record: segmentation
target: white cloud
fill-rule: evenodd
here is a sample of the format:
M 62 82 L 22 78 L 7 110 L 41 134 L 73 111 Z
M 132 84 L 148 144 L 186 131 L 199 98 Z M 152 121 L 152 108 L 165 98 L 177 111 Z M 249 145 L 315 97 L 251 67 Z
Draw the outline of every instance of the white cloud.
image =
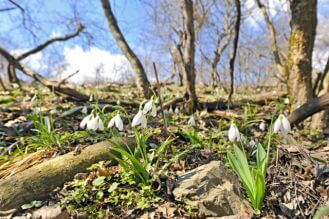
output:
M 62 79 L 67 77 L 78 70 L 79 72 L 68 80 L 71 82 L 80 84 L 89 82 L 93 83 L 116 82 L 124 82 L 131 81 L 133 77 L 133 73 L 129 63 L 127 59 L 123 55 L 117 54 L 113 54 L 105 50 L 96 47 L 92 47 L 88 50 L 84 50 L 78 46 L 72 47 L 66 47 L 64 50 L 64 55 L 66 66 L 65 70 L 58 76 Z
M 44 68 L 45 66 L 43 62 L 43 57 L 44 59 L 42 52 L 37 52 L 39 53 L 33 54 L 31 55 L 22 60 L 23 64 L 27 65 L 33 69 L 38 70 L 40 70 Z M 17 57 L 27 51 L 29 50 L 23 49 L 17 49 L 10 52 L 16 57 Z

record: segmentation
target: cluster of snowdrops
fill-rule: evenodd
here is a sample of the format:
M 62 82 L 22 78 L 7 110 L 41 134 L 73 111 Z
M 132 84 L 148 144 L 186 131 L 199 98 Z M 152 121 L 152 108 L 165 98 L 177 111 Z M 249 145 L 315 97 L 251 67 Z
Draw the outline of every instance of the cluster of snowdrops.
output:
M 248 154 L 245 150 L 245 145 L 247 142 L 247 138 L 239 131 L 238 127 L 233 120 L 227 133 L 229 141 L 233 143 L 233 148 L 229 149 L 227 153 L 227 160 L 230 166 L 237 175 L 242 183 L 247 194 L 248 198 L 252 205 L 256 214 L 260 214 L 263 200 L 265 196 L 266 178 L 266 172 L 269 159 L 271 140 L 273 134 L 280 134 L 285 137 L 291 130 L 291 126 L 287 118 L 282 114 L 280 114 L 273 124 L 273 128 L 269 128 L 265 138 L 261 144 L 261 140 L 257 143 L 250 141 L 249 144 L 253 148 L 252 153 Z M 156 117 L 157 113 L 157 106 L 156 108 L 157 99 L 153 96 L 151 99 L 141 104 L 137 113 L 133 118 L 131 125 L 134 128 L 139 126 L 142 128 L 147 128 L 147 121 L 149 116 Z M 91 113 L 91 114 L 83 118 L 80 124 L 80 128 L 97 131 L 98 130 L 104 130 L 104 124 L 96 108 Z M 124 124 L 120 114 L 123 113 L 119 110 L 115 110 L 107 126 L 109 128 L 115 128 L 120 131 L 124 131 Z M 193 114 L 188 121 L 189 126 L 196 126 L 196 120 Z M 178 114 L 179 112 L 177 107 L 173 112 L 172 108 L 163 111 L 164 114 L 173 113 Z M 264 121 L 259 126 L 260 130 L 266 131 L 266 125 Z

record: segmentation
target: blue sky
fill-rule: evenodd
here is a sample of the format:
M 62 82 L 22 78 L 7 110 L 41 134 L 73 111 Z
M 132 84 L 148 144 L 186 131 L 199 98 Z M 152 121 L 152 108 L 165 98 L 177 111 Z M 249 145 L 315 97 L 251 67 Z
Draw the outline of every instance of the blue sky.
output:
M 25 17 L 27 29 L 22 22 L 22 13 L 18 10 L 0 13 L 1 24 L 0 27 L 0 45 L 11 51 L 30 49 L 50 38 L 56 35 L 62 35 L 67 33 L 71 33 L 74 29 L 75 18 L 79 18 L 79 20 L 87 26 L 86 33 L 72 40 L 62 43 L 58 43 L 44 50 L 35 62 L 42 62 L 44 66 L 52 66 L 63 61 L 66 51 L 70 57 L 78 51 L 73 49 L 78 46 L 87 51 L 91 48 L 97 48 L 101 50 L 107 51 L 112 54 L 122 54 L 114 41 L 107 25 L 101 5 L 100 0 L 15 0 L 27 10 Z M 157 48 L 159 41 L 155 42 L 156 38 L 145 38 L 145 33 L 149 33 L 153 31 L 149 14 L 151 8 L 144 3 L 156 2 L 158 3 L 162 0 L 111 0 L 112 8 L 117 19 L 120 27 L 130 45 L 136 53 L 144 58 L 148 62 L 157 61 L 160 59 L 169 60 L 169 54 L 157 53 Z M 263 24 L 263 17 L 256 14 L 256 21 L 254 25 L 248 22 L 243 24 L 240 42 L 246 44 L 243 46 L 252 46 L 252 41 L 258 37 L 263 38 L 263 34 L 264 28 L 259 27 L 257 23 Z M 318 0 L 318 14 L 322 21 L 324 16 L 329 16 L 329 0 Z M 213 45 L 209 43 L 209 39 L 204 39 L 205 46 L 204 50 L 211 54 L 213 50 Z M 0 9 L 10 5 L 7 0 L 0 0 Z M 45 74 L 51 74 L 53 70 L 41 68 L 39 71 Z M 71 54 L 68 48 L 72 48 Z M 97 54 L 105 54 L 99 51 Z M 224 66 L 226 62 L 224 56 Z M 264 43 L 268 44 L 265 39 Z

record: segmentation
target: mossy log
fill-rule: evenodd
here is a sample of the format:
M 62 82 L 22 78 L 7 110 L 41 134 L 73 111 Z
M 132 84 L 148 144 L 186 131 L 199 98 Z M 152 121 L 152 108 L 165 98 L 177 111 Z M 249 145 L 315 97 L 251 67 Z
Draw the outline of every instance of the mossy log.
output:
M 62 186 L 66 182 L 72 180 L 77 173 L 86 172 L 86 168 L 97 162 L 104 160 L 113 160 L 113 164 L 117 163 L 110 156 L 111 149 L 116 144 L 121 144 L 133 146 L 134 142 L 130 139 L 124 138 L 116 138 L 109 141 L 104 141 L 87 147 L 81 150 L 79 154 L 75 152 L 71 152 L 44 162 L 11 176 L 4 178 L 0 180 L 0 211 L 16 208 L 20 208 L 20 206 L 26 203 L 29 203 L 34 200 L 43 200 L 49 197 L 50 193 L 55 189 Z

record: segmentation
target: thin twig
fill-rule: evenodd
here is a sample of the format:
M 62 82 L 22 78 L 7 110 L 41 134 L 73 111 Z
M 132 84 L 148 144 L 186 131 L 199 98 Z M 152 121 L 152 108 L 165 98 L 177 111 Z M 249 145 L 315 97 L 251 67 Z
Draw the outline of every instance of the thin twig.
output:
M 156 78 L 157 84 L 157 91 L 159 98 L 161 112 L 163 119 L 165 127 L 166 132 L 167 130 L 167 121 L 163 110 L 162 101 L 162 97 L 160 89 L 161 88 L 160 85 L 159 79 L 156 66 L 154 62 L 153 63 L 154 73 Z

